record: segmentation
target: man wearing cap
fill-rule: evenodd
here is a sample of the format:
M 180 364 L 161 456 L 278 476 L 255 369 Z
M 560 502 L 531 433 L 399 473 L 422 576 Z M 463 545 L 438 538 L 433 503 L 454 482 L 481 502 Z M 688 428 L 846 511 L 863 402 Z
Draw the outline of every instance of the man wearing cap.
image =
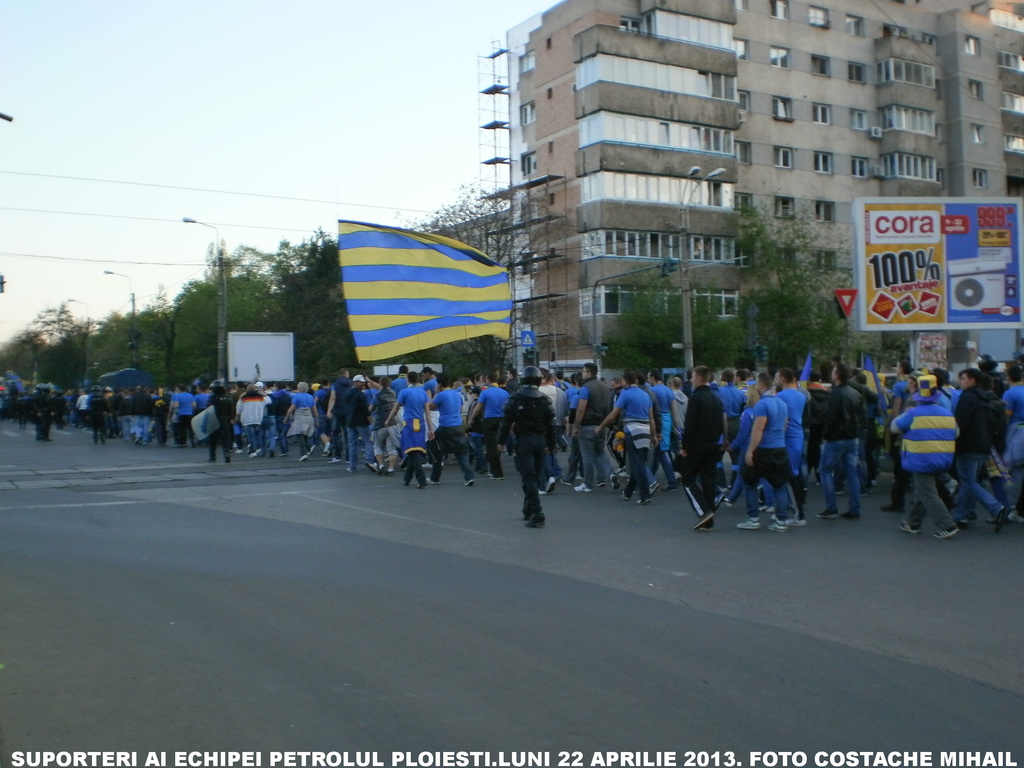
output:
M 343 396 L 343 411 L 346 428 L 348 448 L 348 472 L 353 473 L 357 471 L 359 460 L 359 442 L 362 441 L 363 447 L 364 463 L 376 473 L 377 467 L 374 461 L 370 430 L 371 418 L 368 398 L 365 391 L 368 385 L 365 375 L 357 374 L 352 379 L 352 385 Z
M 921 533 L 921 524 L 926 514 L 930 513 L 937 527 L 934 536 L 943 540 L 958 534 L 958 529 L 937 491 L 939 476 L 953 466 L 955 444 L 959 431 L 952 411 L 940 403 L 936 376 L 924 375 L 916 379 L 917 392 L 913 395 L 910 408 L 891 422 L 891 432 L 902 435 L 901 452 L 902 467 L 910 474 L 913 499 L 908 512 L 900 527 L 902 531 L 913 534 Z M 906 389 L 908 394 L 916 387 L 912 385 Z

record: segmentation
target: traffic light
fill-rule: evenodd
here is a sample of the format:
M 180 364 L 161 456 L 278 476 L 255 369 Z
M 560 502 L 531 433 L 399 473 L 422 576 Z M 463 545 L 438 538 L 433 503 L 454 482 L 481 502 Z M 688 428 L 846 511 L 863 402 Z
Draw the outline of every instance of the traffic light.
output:
M 661 277 L 666 277 L 677 270 L 680 263 L 680 260 L 667 257 L 662 259 L 660 268 L 661 272 Z
M 5 281 L 4 277 L 1 273 L 0 276 L 0 293 L 4 293 L 5 289 Z

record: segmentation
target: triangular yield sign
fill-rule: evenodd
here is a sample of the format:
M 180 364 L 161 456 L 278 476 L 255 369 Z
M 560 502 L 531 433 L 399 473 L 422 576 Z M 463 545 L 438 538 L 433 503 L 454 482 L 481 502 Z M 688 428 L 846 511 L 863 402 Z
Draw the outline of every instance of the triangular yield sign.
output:
M 844 288 L 834 290 L 838 302 L 846 318 L 850 318 L 857 295 L 857 289 L 853 288 Z

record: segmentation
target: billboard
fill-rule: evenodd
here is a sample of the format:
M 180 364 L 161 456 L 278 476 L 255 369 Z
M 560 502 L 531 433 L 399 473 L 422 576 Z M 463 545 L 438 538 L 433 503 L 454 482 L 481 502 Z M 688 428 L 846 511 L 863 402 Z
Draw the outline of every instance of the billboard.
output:
M 1014 198 L 894 198 L 857 198 L 853 205 L 854 239 L 854 276 L 857 289 L 856 321 L 859 330 L 930 331 L 981 328 L 1017 328 L 1021 323 L 1022 200 Z

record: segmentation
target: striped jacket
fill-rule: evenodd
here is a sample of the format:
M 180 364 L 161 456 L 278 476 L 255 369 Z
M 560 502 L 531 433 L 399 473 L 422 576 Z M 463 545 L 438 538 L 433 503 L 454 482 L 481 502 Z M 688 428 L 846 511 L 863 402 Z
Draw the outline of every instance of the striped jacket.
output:
M 901 458 L 903 468 L 910 473 L 935 473 L 945 471 L 952 468 L 958 428 L 952 412 L 947 408 L 935 403 L 924 403 L 913 406 L 892 422 L 893 430 L 903 433 Z

